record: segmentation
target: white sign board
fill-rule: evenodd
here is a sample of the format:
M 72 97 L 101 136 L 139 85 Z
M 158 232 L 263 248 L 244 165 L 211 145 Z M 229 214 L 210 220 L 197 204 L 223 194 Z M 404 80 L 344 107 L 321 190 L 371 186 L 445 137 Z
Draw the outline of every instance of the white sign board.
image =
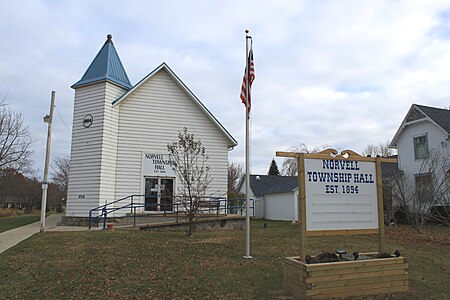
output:
M 306 230 L 309 231 L 367 229 L 378 229 L 378 208 L 377 203 L 376 168 L 374 162 L 344 160 L 322 159 L 305 159 L 305 181 L 306 203 Z
M 153 176 L 176 177 L 176 170 L 174 166 L 170 162 L 170 158 L 168 154 L 164 154 L 144 153 L 143 156 L 143 176 Z

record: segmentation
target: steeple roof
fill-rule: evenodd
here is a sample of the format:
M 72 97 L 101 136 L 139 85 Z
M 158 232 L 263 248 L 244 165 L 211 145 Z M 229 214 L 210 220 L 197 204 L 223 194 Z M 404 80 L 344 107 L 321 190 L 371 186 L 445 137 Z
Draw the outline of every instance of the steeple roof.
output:
M 107 36 L 107 40 L 94 59 L 81 79 L 72 86 L 72 88 L 77 88 L 84 85 L 106 80 L 114 83 L 128 90 L 132 88 L 132 86 L 118 55 L 112 41 L 112 37 L 109 33 Z

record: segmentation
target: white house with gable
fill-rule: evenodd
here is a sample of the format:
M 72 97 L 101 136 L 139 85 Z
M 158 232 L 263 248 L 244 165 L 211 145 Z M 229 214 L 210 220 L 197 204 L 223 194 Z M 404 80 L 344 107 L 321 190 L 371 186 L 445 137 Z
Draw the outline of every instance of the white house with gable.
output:
M 443 177 L 437 180 L 443 180 L 450 170 L 450 147 L 449 143 L 450 133 L 450 110 L 421 105 L 413 104 L 405 117 L 391 142 L 390 146 L 398 150 L 398 166 L 401 171 L 414 179 L 416 189 L 428 188 L 433 189 L 431 182 L 436 182 L 436 178 L 431 179 L 434 176 Z M 426 162 L 430 155 L 438 155 L 438 166 L 429 171 Z
M 449 156 L 450 152 L 448 143 L 450 132 L 450 110 L 431 107 L 421 105 L 413 104 L 409 110 L 391 142 L 390 146 L 398 149 L 398 159 L 399 169 L 414 174 L 418 173 L 423 161 L 428 155 L 432 149 L 440 152 L 445 156 Z
M 201 140 L 209 157 L 210 173 L 212 180 L 207 195 L 212 196 L 225 196 L 227 192 L 228 151 L 238 144 L 230 134 L 170 68 L 164 62 L 134 86 L 130 82 L 113 44 L 111 35 L 108 35 L 107 40 L 80 80 L 72 86 L 75 92 L 70 169 L 66 214 L 66 222 L 87 217 L 91 209 L 131 195 L 147 195 L 140 200 L 146 205 L 140 211 L 168 210 L 177 189 L 177 180 L 175 171 L 169 162 L 167 144 L 177 140 L 179 131 L 186 127 L 197 138 Z

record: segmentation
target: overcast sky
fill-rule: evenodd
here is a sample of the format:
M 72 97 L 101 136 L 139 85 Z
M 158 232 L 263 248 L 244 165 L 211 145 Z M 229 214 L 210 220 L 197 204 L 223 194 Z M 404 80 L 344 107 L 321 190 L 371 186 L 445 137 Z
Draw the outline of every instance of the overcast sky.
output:
M 245 29 L 249 29 L 253 38 L 256 78 L 253 85 L 252 130 L 251 135 L 252 173 L 266 174 L 276 151 L 284 151 L 302 142 L 312 148 L 324 145 L 361 152 L 367 144 L 385 142 L 392 138 L 412 103 L 444 108 L 450 105 L 450 1 L 231 1 L 0 1 L 0 94 L 7 95 L 7 102 L 23 115 L 34 141 L 34 167 L 41 176 L 44 162 L 47 127 L 42 118 L 49 110 L 51 91 L 56 90 L 56 106 L 53 129 L 52 156 L 70 156 L 70 149 L 74 91 L 69 87 L 79 80 L 105 41 L 107 34 L 112 34 L 114 43 L 132 84 L 136 83 L 164 61 L 216 117 L 240 144 L 228 154 L 230 161 L 244 164 L 245 150 L 245 109 L 238 99 L 245 65 Z M 280 171 L 283 158 L 276 158 Z

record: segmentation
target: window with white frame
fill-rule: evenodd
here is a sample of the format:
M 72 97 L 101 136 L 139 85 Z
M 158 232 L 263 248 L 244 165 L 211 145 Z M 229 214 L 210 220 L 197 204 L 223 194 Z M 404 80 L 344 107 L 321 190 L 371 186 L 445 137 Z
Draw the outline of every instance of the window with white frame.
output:
M 427 158 L 429 153 L 428 150 L 428 141 L 427 134 L 422 134 L 424 135 L 417 136 L 413 138 L 414 142 L 414 147 L 415 159 L 422 159 Z

